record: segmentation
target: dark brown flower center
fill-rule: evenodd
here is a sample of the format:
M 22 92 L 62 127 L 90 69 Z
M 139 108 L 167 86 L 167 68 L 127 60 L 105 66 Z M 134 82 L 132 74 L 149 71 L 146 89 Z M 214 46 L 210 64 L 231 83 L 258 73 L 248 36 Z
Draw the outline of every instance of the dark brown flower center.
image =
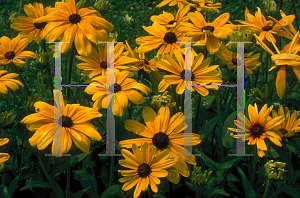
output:
M 80 15 L 76 14 L 73 14 L 69 16 L 69 21 L 74 24 L 76 24 L 80 22 L 81 20 L 81 19 Z
M 284 128 L 277 130 L 284 135 L 289 132 L 285 129 Z
M 251 128 L 251 132 L 252 136 L 256 137 L 260 137 L 260 135 L 264 132 L 263 128 L 259 125 L 255 125 Z
M 47 22 L 43 22 L 41 23 L 34 23 L 35 28 L 38 29 L 43 29 L 47 24 Z
M 167 23 L 170 25 L 171 25 L 175 23 L 177 21 L 173 20 Z
M 15 57 L 15 53 L 12 51 L 7 52 L 4 56 L 5 58 L 10 60 L 14 58 Z
M 104 61 L 102 63 L 101 61 L 100 67 L 103 69 L 107 69 L 107 63 L 108 62 Z
M 201 30 L 210 30 L 212 33 L 214 31 L 214 27 L 212 26 L 206 26 Z
M 237 58 L 233 59 L 232 58 L 232 63 L 235 65 L 237 65 Z
M 70 118 L 66 116 L 61 116 L 63 117 L 60 117 L 58 122 L 60 123 L 61 121 L 62 125 L 60 126 L 64 127 L 68 127 L 68 128 L 72 127 L 73 123 L 71 119 Z
M 138 175 L 141 177 L 146 177 L 150 175 L 151 171 L 151 167 L 147 164 L 144 163 L 142 164 L 138 167 Z
M 264 31 L 268 31 L 273 29 L 273 27 L 271 26 L 265 26 L 261 29 Z
M 121 86 L 119 84 L 115 84 L 114 87 L 114 93 L 116 93 L 120 91 L 121 91 Z
M 145 59 L 143 59 L 145 64 L 148 65 L 149 65 L 149 62 Z
M 169 44 L 176 43 L 177 39 L 176 35 L 172 32 L 167 32 L 164 37 L 164 41 Z
M 169 139 L 168 135 L 164 134 L 166 133 L 160 132 L 158 133 L 157 133 L 153 136 L 152 141 L 155 147 L 157 147 L 158 150 L 162 150 L 166 149 L 169 143 Z
M 180 73 L 180 77 L 184 80 L 185 80 L 185 70 L 182 70 L 181 75 Z M 191 81 L 195 80 L 194 79 L 192 73 L 191 74 Z

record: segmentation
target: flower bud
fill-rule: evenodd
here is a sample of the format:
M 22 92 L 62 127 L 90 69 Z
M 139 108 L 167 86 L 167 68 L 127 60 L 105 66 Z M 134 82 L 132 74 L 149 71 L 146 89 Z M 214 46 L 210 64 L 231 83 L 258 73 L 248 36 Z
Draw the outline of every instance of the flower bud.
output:
M 11 126 L 14 120 L 14 116 L 12 116 L 12 112 L 10 113 L 9 114 L 6 110 L 5 112 L 2 112 L 0 116 L 0 125 L 3 129 L 10 128 L 11 128 Z
M 76 4 L 76 8 L 79 9 L 83 8 L 86 2 L 85 0 L 81 0 Z
M 14 11 L 12 11 L 10 16 L 9 21 L 11 21 L 15 18 L 18 17 L 18 13 Z
M 94 5 L 94 9 L 98 10 L 101 14 L 102 11 L 102 13 L 110 7 L 110 3 L 108 1 L 104 0 L 97 0 Z

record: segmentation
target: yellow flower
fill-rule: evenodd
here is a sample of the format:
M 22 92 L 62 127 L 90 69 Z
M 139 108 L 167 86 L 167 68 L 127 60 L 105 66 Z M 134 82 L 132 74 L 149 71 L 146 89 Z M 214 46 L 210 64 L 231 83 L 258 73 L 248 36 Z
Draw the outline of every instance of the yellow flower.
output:
M 282 179 L 282 174 L 285 170 L 282 168 L 286 166 L 286 163 L 279 162 L 275 162 L 275 164 L 273 160 L 271 160 L 267 162 L 264 166 L 269 179 Z
M 206 45 L 206 47 L 210 54 L 214 54 L 217 50 L 218 51 L 221 45 L 219 39 L 226 39 L 232 32 L 232 31 L 236 29 L 236 26 L 232 24 L 226 24 L 228 21 L 229 17 L 229 13 L 225 13 L 221 15 L 217 18 L 211 23 L 207 23 L 204 18 L 202 14 L 200 12 L 196 11 L 196 12 L 187 14 L 192 22 L 192 24 L 187 22 L 181 22 L 182 26 L 180 26 L 179 31 L 179 32 L 184 33 L 185 38 L 186 37 L 191 37 L 192 41 L 200 42 L 199 44 L 197 43 L 193 45 L 195 46 L 202 45 Z
M 29 51 L 23 51 L 24 48 L 29 44 L 30 40 L 26 38 L 21 39 L 20 35 L 16 37 L 11 40 L 8 37 L 4 36 L 0 38 L 0 64 L 8 64 L 12 62 L 18 66 L 22 66 L 25 62 L 19 59 L 34 58 L 36 58 L 36 56 L 33 52 Z
M 243 25 L 239 26 L 241 30 L 253 31 L 255 34 L 259 34 L 259 38 L 263 41 L 266 37 L 267 41 L 272 42 L 270 41 L 276 42 L 275 38 L 274 38 L 273 34 L 277 34 L 280 30 L 282 26 L 280 25 L 287 25 L 282 18 L 280 21 L 280 23 L 276 23 L 273 27 L 273 21 L 269 20 L 269 21 L 266 20 L 264 16 L 263 16 L 259 7 L 257 7 L 258 11 L 255 14 L 255 16 L 252 15 L 246 7 L 245 16 L 246 21 L 238 20 L 235 21 L 242 23 Z M 294 21 L 295 16 L 293 15 L 289 15 L 288 18 L 292 21 Z
M 124 160 L 119 160 L 119 164 L 122 166 L 133 170 L 118 170 L 124 178 L 119 179 L 119 182 L 125 183 L 122 188 L 122 190 L 127 191 L 132 188 L 136 185 L 133 197 L 135 198 L 139 197 L 141 191 L 147 191 L 149 184 L 153 192 L 158 193 L 157 185 L 160 184 L 160 180 L 157 178 L 167 177 L 169 173 L 166 169 L 172 167 L 175 163 L 174 159 L 170 158 L 169 157 L 170 150 L 166 150 L 161 153 L 155 157 L 156 151 L 156 147 L 149 147 L 149 145 L 146 141 L 144 144 L 141 144 L 141 148 L 139 149 L 136 144 L 132 144 L 133 154 L 129 151 L 125 149 L 122 149 L 121 152 L 125 158 Z
M 35 102 L 34 106 L 36 109 L 36 113 L 27 116 L 20 122 L 25 124 L 29 131 L 35 132 L 33 136 L 29 140 L 30 145 L 34 147 L 35 145 L 40 150 L 44 149 L 52 142 L 52 153 L 54 156 L 54 147 L 56 142 L 52 140 L 54 140 L 54 130 L 62 129 L 62 154 L 67 153 L 70 149 L 73 141 L 76 146 L 86 154 L 89 154 L 89 149 L 91 142 L 88 137 L 92 138 L 95 140 L 100 141 L 102 138 L 94 126 L 94 125 L 87 121 L 95 118 L 103 116 L 99 112 L 94 109 L 87 107 L 80 106 L 79 104 L 68 104 L 65 106 L 62 93 L 54 90 L 54 96 L 61 93 L 61 101 L 57 101 L 54 97 L 56 103 L 62 110 L 62 114 L 54 114 L 54 109 L 55 107 L 44 102 Z M 61 121 L 62 125 L 54 125 L 54 123 L 60 122 Z M 59 109 L 56 110 L 59 112 Z
M 98 41 L 104 41 L 108 33 L 104 30 L 112 31 L 113 25 L 102 18 L 98 11 L 85 8 L 78 9 L 75 5 L 75 0 L 66 0 L 66 3 L 62 2 L 55 2 L 55 8 L 50 8 L 47 15 L 34 20 L 35 23 L 39 23 L 48 22 L 44 29 L 43 39 L 45 37 L 50 42 L 52 42 L 59 38 L 60 42 L 70 42 L 68 43 L 62 43 L 62 53 L 67 52 L 71 47 L 74 41 L 77 50 L 80 55 L 87 56 L 91 54 L 92 50 L 92 46 L 91 41 L 94 43 L 98 43 Z
M 177 12 L 178 13 L 170 13 L 163 11 L 163 14 L 161 14 L 157 16 L 151 16 L 150 20 L 164 26 L 164 27 L 169 28 L 173 28 L 180 25 L 180 23 L 184 21 L 188 21 L 188 17 L 186 15 L 190 8 L 191 7 L 187 6 L 181 9 L 179 8 Z
M 234 122 L 238 129 L 232 128 L 228 128 L 228 129 L 237 133 L 237 135 L 230 134 L 234 138 L 242 138 L 249 141 L 247 145 L 255 145 L 256 143 L 257 149 L 257 153 L 259 157 L 264 157 L 264 151 L 268 151 L 266 145 L 264 141 L 265 138 L 269 138 L 274 144 L 281 147 L 282 146 L 280 140 L 281 140 L 280 136 L 273 132 L 274 127 L 278 125 L 284 121 L 284 116 L 279 116 L 268 121 L 268 117 L 273 107 L 273 106 L 268 108 L 266 103 L 259 112 L 255 102 L 254 107 L 250 103 L 248 107 L 249 120 L 241 114 L 239 114 L 239 120 L 236 120 Z M 245 119 L 244 123 L 239 121 Z
M 77 64 L 77 68 L 87 71 L 89 74 L 89 78 L 92 78 L 99 75 L 106 76 L 107 68 L 107 45 L 105 44 L 98 44 L 98 52 L 93 46 L 90 56 L 78 56 L 76 55 L 75 57 L 84 62 L 82 63 Z M 117 69 L 135 69 L 133 68 L 128 66 L 124 66 L 124 65 L 138 62 L 138 59 L 134 58 L 130 58 L 126 56 L 124 56 L 123 52 L 124 48 L 124 44 L 120 43 L 118 43 L 114 48 L 115 55 L 114 58 L 114 64 L 115 62 L 114 68 Z
M 29 3 L 28 5 L 24 5 L 24 10 L 25 12 L 28 17 L 23 16 L 19 16 L 13 19 L 12 21 L 11 28 L 15 30 L 20 31 L 19 36 L 24 37 L 28 37 L 33 39 L 36 40 L 40 39 L 43 35 L 43 32 L 47 22 L 36 23 L 32 22 L 36 19 L 37 19 L 46 15 L 49 8 L 44 9 L 42 3 L 38 3 L 34 2 L 33 6 Z
M 285 121 L 278 125 L 274 127 L 274 131 L 275 130 L 279 131 L 282 135 L 282 137 L 291 137 L 293 136 L 295 132 L 299 132 L 300 130 L 300 117 L 297 121 L 297 114 L 295 109 L 291 116 L 290 117 L 290 112 L 288 108 L 286 107 L 285 106 L 285 111 L 284 113 L 283 106 L 280 106 L 278 110 L 278 115 L 273 109 L 272 114 L 273 119 L 277 117 L 282 116 L 285 118 Z M 268 118 L 271 119 L 271 117 Z
M 300 63 L 300 56 L 296 55 L 299 50 L 294 50 L 292 53 L 292 50 L 294 47 L 298 39 L 299 32 L 299 30 L 293 39 L 293 40 L 288 52 L 279 51 L 273 41 L 271 41 L 274 47 L 278 54 L 274 54 L 273 51 L 268 48 L 259 37 L 255 34 L 254 35 L 261 46 L 264 50 L 270 54 L 271 54 L 271 59 L 275 64 L 271 69 L 270 67 L 269 72 L 278 66 L 280 66 L 280 68 L 277 75 L 276 82 L 276 87 L 277 93 L 280 99 L 281 99 L 285 92 L 286 88 L 286 67 L 289 66 L 292 68 L 299 82 L 300 82 L 300 67 L 299 69 Z M 300 46 L 297 48 L 300 49 Z
M 129 71 L 121 71 L 115 70 L 115 80 L 114 89 L 114 95 L 108 96 L 110 98 L 107 98 L 107 87 L 88 87 L 84 90 L 89 94 L 93 94 L 92 100 L 94 101 L 93 108 L 98 110 L 102 107 L 103 108 L 107 108 L 107 100 L 111 101 L 113 96 L 114 100 L 114 112 L 116 116 L 123 116 L 123 109 L 128 106 L 128 99 L 135 104 L 140 104 L 145 101 L 143 96 L 137 91 L 135 89 L 142 91 L 146 96 L 151 90 L 146 86 L 137 82 L 137 81 L 128 77 L 133 77 L 133 73 Z M 95 84 L 99 85 L 106 85 L 107 80 L 107 76 L 99 76 L 92 79 L 91 85 Z
M 176 104 L 176 102 L 171 103 L 171 95 L 167 95 L 168 91 L 166 91 L 161 95 L 157 95 L 153 96 L 151 103 L 152 108 L 157 112 L 158 112 L 158 110 L 162 107 L 167 107 L 171 108 L 175 106 Z
M 163 92 L 167 89 L 169 85 L 173 84 L 177 84 L 176 93 L 179 94 L 183 94 L 185 87 L 185 66 L 183 56 L 178 50 L 174 50 L 174 54 L 177 60 L 177 61 L 169 55 L 165 54 L 164 58 L 161 60 L 156 62 L 157 67 L 172 73 L 171 75 L 164 75 L 165 81 L 161 81 L 158 86 L 159 92 Z M 192 84 L 202 85 L 211 84 L 222 84 L 222 80 L 219 72 L 213 72 L 220 66 L 216 65 L 210 65 L 211 60 L 212 59 L 208 58 L 203 61 L 204 57 L 201 53 L 196 56 L 192 56 L 192 67 L 191 76 Z M 209 91 L 205 87 L 201 87 L 195 86 L 196 87 L 191 87 L 191 91 L 194 91 L 194 89 L 200 94 L 204 96 L 208 95 Z
M 169 6 L 173 6 L 177 4 L 178 4 L 178 6 L 188 5 L 189 3 L 187 2 L 191 0 L 163 0 L 161 3 L 156 6 L 157 7 L 162 7 L 167 4 L 169 4 Z
M 194 133 L 192 134 L 187 134 L 181 133 L 184 129 L 184 116 L 182 112 L 178 112 L 170 118 L 170 112 L 168 107 L 161 107 L 158 112 L 158 115 L 151 107 L 144 107 L 142 113 L 144 121 L 146 126 L 135 120 L 125 120 L 125 128 L 130 131 L 143 137 L 134 139 L 120 141 L 119 144 L 120 147 L 131 148 L 133 144 L 139 144 L 142 142 L 148 142 L 150 147 L 156 146 L 157 150 L 157 155 L 162 152 L 166 149 L 170 150 L 171 157 L 175 157 L 176 163 L 174 167 L 178 170 L 171 169 L 170 171 L 172 175 L 168 176 L 169 180 L 174 183 L 179 183 L 179 173 L 187 178 L 190 175 L 188 167 L 186 163 L 192 164 L 196 164 L 195 157 L 189 153 L 183 146 L 190 146 L 199 144 L 201 142 L 200 135 Z M 184 138 L 189 138 L 191 144 L 184 144 Z M 174 156 L 177 154 L 183 154 L 188 152 L 190 156 Z
M 176 42 L 183 41 L 183 34 L 178 32 L 178 25 L 177 27 L 173 29 L 168 31 L 165 27 L 157 23 L 153 23 L 153 25 L 148 27 L 143 26 L 144 30 L 154 36 L 145 36 L 139 37 L 136 39 L 136 43 L 141 46 L 137 49 L 136 53 L 142 53 L 150 51 L 159 47 L 161 48 L 157 51 L 157 55 L 159 54 L 163 54 L 169 52 L 172 54 L 174 49 L 176 48 L 182 51 L 183 54 L 184 50 L 179 47 L 183 45 Z
M 16 78 L 20 75 L 18 74 L 12 73 L 8 73 L 8 71 L 4 70 L 0 70 L 0 93 L 5 94 L 9 93 L 8 92 L 8 89 L 5 87 L 8 87 L 14 91 L 19 90 L 19 86 L 22 86 L 20 87 L 24 88 L 23 84 L 19 81 L 12 78 Z
M 216 52 L 216 56 L 218 57 L 221 62 L 227 65 L 228 69 L 232 70 L 232 69 L 236 68 L 237 64 L 237 53 L 236 53 L 229 51 L 222 43 L 220 50 L 221 51 Z M 257 67 L 261 65 L 261 62 L 258 62 L 258 61 L 260 54 L 260 53 L 253 55 L 251 54 L 254 52 L 252 52 L 245 54 L 244 59 L 245 74 L 248 75 L 254 74 L 252 70 L 256 69 Z
M 212 1 L 204 0 L 192 0 L 193 3 L 188 4 L 192 7 L 196 8 L 197 11 L 208 12 L 218 11 L 219 8 L 221 8 L 221 3 L 213 3 Z
M 4 163 L 6 161 L 10 158 L 10 155 L 7 153 L 0 153 L 0 164 Z M 2 146 L 8 143 L 9 141 L 9 139 L 7 138 L 0 138 L 0 146 Z

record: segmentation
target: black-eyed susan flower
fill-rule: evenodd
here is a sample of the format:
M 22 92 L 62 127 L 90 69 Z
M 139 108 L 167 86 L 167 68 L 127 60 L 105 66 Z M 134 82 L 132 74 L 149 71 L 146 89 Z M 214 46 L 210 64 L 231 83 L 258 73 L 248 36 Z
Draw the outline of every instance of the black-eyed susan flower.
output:
M 179 5 L 178 6 L 188 5 L 190 0 L 163 0 L 161 3 L 156 6 L 157 7 L 162 7 L 168 4 L 169 4 L 169 6 Z
M 184 123 L 184 116 L 182 112 L 178 112 L 170 118 L 170 112 L 168 107 L 161 107 L 157 114 L 153 109 L 149 107 L 144 107 L 142 113 L 144 121 L 146 126 L 135 120 L 130 119 L 125 121 L 125 128 L 130 131 L 143 137 L 144 138 L 139 138 L 120 141 L 119 144 L 120 147 L 131 148 L 133 143 L 138 145 L 142 142 L 148 142 L 150 147 L 156 146 L 157 150 L 157 155 L 162 152 L 166 149 L 170 150 L 171 157 L 175 157 L 176 163 L 174 167 L 177 169 L 170 169 L 171 175 L 167 177 L 171 182 L 175 183 L 179 183 L 179 173 L 187 178 L 190 175 L 188 167 L 186 163 L 192 164 L 196 164 L 195 157 L 186 150 L 183 146 L 190 146 L 199 144 L 201 142 L 200 135 L 196 134 L 187 134 L 181 133 L 185 130 Z M 184 138 L 188 138 L 191 140 L 191 144 L 184 144 Z M 177 154 L 183 154 L 187 153 L 191 154 L 187 156 L 174 156 Z
M 274 33 L 275 35 L 278 33 L 282 26 L 280 25 L 287 25 L 283 19 L 280 20 L 280 23 L 276 23 L 273 27 L 273 21 L 269 20 L 267 21 L 265 17 L 263 16 L 259 7 L 257 7 L 258 11 L 255 14 L 255 16 L 251 14 L 250 13 L 248 9 L 246 7 L 245 14 L 245 21 L 239 20 L 235 20 L 240 23 L 244 24 L 240 26 L 241 31 L 242 30 L 252 31 L 256 34 L 259 34 L 259 38 L 263 41 L 266 37 L 267 41 L 271 42 L 271 40 L 276 43 L 276 41 L 273 35 Z M 295 16 L 294 15 L 290 15 L 288 16 L 289 20 L 294 21 Z
M 272 115 L 273 119 L 277 117 L 282 116 L 285 118 L 284 122 L 274 127 L 274 131 L 275 130 L 279 131 L 282 135 L 282 137 L 292 137 L 295 133 L 300 131 L 300 117 L 297 121 L 297 113 L 295 109 L 291 116 L 290 113 L 289 108 L 285 107 L 285 112 L 282 105 L 278 109 L 278 115 L 277 112 L 273 110 L 272 113 Z M 271 117 L 268 118 L 271 119 Z
M 286 170 L 282 169 L 286 166 L 286 163 L 278 162 L 274 162 L 274 160 L 272 160 L 268 161 L 264 166 L 266 171 L 267 176 L 268 174 L 268 179 L 274 179 L 279 180 L 277 179 L 282 179 L 282 173 Z
M 270 71 L 279 66 L 280 68 L 277 75 L 276 82 L 276 87 L 277 93 L 280 99 L 281 99 L 285 92 L 286 88 L 286 67 L 288 66 L 292 68 L 299 82 L 300 82 L 300 67 L 299 69 L 300 63 L 300 56 L 296 54 L 300 49 L 300 45 L 297 50 L 292 50 L 297 42 L 299 42 L 299 30 L 296 35 L 295 35 L 291 44 L 288 52 L 283 52 L 283 50 L 279 51 L 279 50 L 276 46 L 272 40 L 271 42 L 277 52 L 277 54 L 273 53 L 273 51 L 268 48 L 259 37 L 255 34 L 254 35 L 261 46 L 264 50 L 270 54 L 271 54 L 271 58 L 273 62 L 275 65 L 271 68 L 268 70 Z
M 98 52 L 93 46 L 90 56 L 78 56 L 76 55 L 75 57 L 84 62 L 82 63 L 76 64 L 78 68 L 88 72 L 89 74 L 89 78 L 92 78 L 99 75 L 106 76 L 107 68 L 108 64 L 107 63 L 107 45 L 105 44 L 98 44 Z M 134 63 L 138 62 L 138 59 L 125 56 L 123 53 L 124 48 L 124 44 L 120 43 L 118 43 L 114 48 L 114 68 L 117 69 L 133 69 L 129 66 L 123 66 L 125 65 Z
M 0 153 L 0 164 L 4 163 L 6 161 L 10 158 L 10 155 L 7 153 Z M 2 146 L 8 143 L 9 141 L 9 139 L 7 138 L 0 138 L 0 146 Z
M 21 123 L 24 123 L 29 130 L 36 133 L 29 139 L 30 146 L 36 147 L 40 150 L 45 149 L 52 141 L 52 153 L 54 156 L 54 147 L 59 145 L 55 145 L 54 136 L 54 131 L 60 129 L 59 124 L 55 126 L 54 122 L 59 123 L 61 120 L 62 138 L 62 154 L 67 153 L 70 149 L 73 141 L 76 146 L 86 154 L 90 153 L 89 152 L 89 148 L 91 143 L 89 137 L 95 140 L 100 141 L 102 138 L 96 129 L 94 125 L 87 121 L 95 118 L 103 116 L 99 112 L 92 108 L 80 106 L 80 104 L 69 104 L 65 105 L 63 99 L 63 94 L 59 91 L 54 91 L 54 97 L 58 94 L 61 94 L 61 101 L 58 101 L 54 98 L 56 105 L 61 107 L 62 112 L 54 114 L 54 109 L 55 107 L 44 102 L 37 101 L 34 105 L 36 109 L 36 113 L 27 116 L 21 120 Z M 56 112 L 60 112 L 58 108 Z
M 48 8 L 44 9 L 42 3 L 36 3 L 36 2 L 32 5 L 29 3 L 28 5 L 24 5 L 24 10 L 26 14 L 28 17 L 23 16 L 19 16 L 13 19 L 12 21 L 11 28 L 15 30 L 20 31 L 19 35 L 22 37 L 28 37 L 33 39 L 36 40 L 40 39 L 43 35 L 44 27 L 46 26 L 47 22 L 38 23 L 34 23 L 33 21 L 38 18 L 46 15 L 47 13 Z
M 184 21 L 188 21 L 188 16 L 186 16 L 187 13 L 190 9 L 189 5 L 184 7 L 183 6 L 181 10 L 180 7 L 177 12 L 171 13 L 170 13 L 163 11 L 163 14 L 151 16 L 150 20 L 164 26 L 164 27 L 169 28 L 173 28 L 180 25 L 180 23 Z
M 123 109 L 128 106 L 128 99 L 135 104 L 140 104 L 144 102 L 144 98 L 141 93 L 135 90 L 136 89 L 141 91 L 147 95 L 151 90 L 146 86 L 137 82 L 136 80 L 132 79 L 133 75 L 130 71 L 121 71 L 115 70 L 115 80 L 114 89 L 114 114 L 117 116 L 123 116 Z M 85 92 L 93 95 L 92 100 L 94 101 L 93 108 L 98 110 L 102 107 L 103 108 L 107 108 L 107 100 L 112 100 L 113 95 L 109 96 L 111 98 L 107 98 L 107 87 L 86 87 Z M 106 85 L 107 80 L 107 76 L 99 76 L 92 79 L 91 85 Z
M 156 193 L 158 192 L 157 184 L 160 184 L 160 180 L 157 178 L 167 177 L 169 173 L 167 170 L 175 164 L 174 159 L 169 157 L 171 152 L 167 149 L 162 152 L 158 155 L 156 155 L 157 148 L 154 146 L 150 147 L 147 141 L 142 144 L 141 143 L 132 145 L 133 154 L 129 151 L 125 149 L 122 149 L 121 152 L 125 158 L 124 160 L 119 160 L 119 164 L 132 170 L 118 170 L 124 178 L 119 179 L 119 182 L 125 183 L 122 188 L 122 190 L 127 191 L 136 186 L 133 197 L 138 198 L 141 192 L 147 190 L 149 185 L 150 185 L 152 191 Z M 137 145 L 141 145 L 140 150 Z
M 212 1 L 204 0 L 191 0 L 192 2 L 188 5 L 191 7 L 196 9 L 197 11 L 208 12 L 218 11 L 218 9 L 222 7 L 221 4 L 222 3 L 213 3 Z
M 100 41 L 104 41 L 107 35 L 107 31 L 112 31 L 113 25 L 100 16 L 99 11 L 86 8 L 77 9 L 75 5 L 75 0 L 66 0 L 66 3 L 62 2 L 55 2 L 55 8 L 50 8 L 47 15 L 34 20 L 33 23 L 41 23 L 46 22 L 47 24 L 44 29 L 43 39 L 45 37 L 50 43 L 58 39 L 62 42 L 70 42 L 68 43 L 62 43 L 62 53 L 67 52 L 71 47 L 74 41 L 77 50 L 80 55 L 87 56 L 91 54 L 92 50 L 92 46 L 91 42 L 96 43 Z
M 220 49 L 221 50 L 215 53 L 221 62 L 227 65 L 228 69 L 232 70 L 232 69 L 236 68 L 237 64 L 237 53 L 235 53 L 229 50 L 222 44 Z M 245 54 L 244 59 L 245 74 L 248 75 L 254 74 L 253 73 L 252 69 L 253 70 L 255 69 L 262 64 L 258 61 L 260 54 L 258 53 L 252 56 L 253 52 L 252 52 Z
M 185 66 L 183 56 L 178 50 L 174 50 L 174 54 L 177 61 L 172 57 L 166 53 L 162 60 L 156 62 L 157 67 L 172 73 L 171 75 L 164 75 L 165 81 L 161 81 L 158 87 L 160 92 L 164 91 L 169 87 L 165 85 L 167 81 L 168 85 L 170 84 L 177 85 L 176 92 L 178 94 L 183 94 L 185 87 Z M 204 57 L 201 53 L 196 56 L 192 56 L 192 65 L 191 78 L 192 84 L 198 85 L 215 84 L 222 84 L 223 81 L 220 77 L 220 73 L 214 71 L 220 66 L 216 65 L 210 65 L 211 60 L 212 59 L 208 58 L 203 61 Z M 193 86 L 191 91 L 194 91 L 194 89 L 200 94 L 204 96 L 208 95 L 209 91 L 204 87 Z
M 0 64 L 8 64 L 12 62 L 18 66 L 22 66 L 22 64 L 26 62 L 23 61 L 19 59 L 36 58 L 36 54 L 30 51 L 23 51 L 25 47 L 29 44 L 30 40 L 26 38 L 21 39 L 20 35 L 16 37 L 11 40 L 8 37 L 4 36 L 0 38 Z
M 254 107 L 249 103 L 248 109 L 249 119 L 245 117 L 241 114 L 238 114 L 239 120 L 235 120 L 234 122 L 238 129 L 232 128 L 228 128 L 228 129 L 237 133 L 236 135 L 231 133 L 231 136 L 235 138 L 242 138 L 249 141 L 248 145 L 257 145 L 257 153 L 259 157 L 264 157 L 264 151 L 267 151 L 267 148 L 264 139 L 268 138 L 277 146 L 281 146 L 281 140 L 280 136 L 273 132 L 275 126 L 281 124 L 284 120 L 284 116 L 279 116 L 268 121 L 268 117 L 274 106 L 268 108 L 266 103 L 259 112 L 255 102 Z M 239 121 L 245 119 L 244 123 Z
M 140 45 L 136 52 L 139 53 L 144 53 L 160 47 L 160 48 L 157 53 L 158 54 L 162 54 L 170 52 L 172 54 L 175 48 L 179 49 L 183 54 L 184 50 L 180 48 L 180 46 L 184 45 L 176 42 L 184 41 L 183 40 L 183 34 L 178 32 L 178 26 L 172 30 L 168 30 L 163 26 L 157 23 L 153 23 L 153 25 L 148 27 L 143 26 L 144 30 L 154 36 L 146 36 L 138 37 L 135 42 L 139 45 Z
M 192 23 L 185 22 L 181 22 L 181 25 L 179 29 L 178 28 L 179 32 L 184 33 L 185 38 L 186 37 L 191 37 L 191 41 L 200 42 L 193 45 L 195 46 L 202 45 L 206 45 L 206 47 L 210 54 L 214 54 L 217 50 L 218 51 L 221 45 L 220 43 L 220 39 L 226 39 L 232 32 L 232 31 L 236 29 L 236 26 L 232 24 L 226 24 L 228 21 L 229 17 L 229 13 L 225 13 L 221 15 L 217 18 L 211 23 L 207 23 L 204 18 L 202 14 L 200 12 L 196 11 L 197 12 L 191 13 L 191 12 L 187 14 Z
M 7 86 L 8 87 L 14 91 L 19 90 L 19 86 L 24 87 L 22 83 L 14 78 L 16 78 L 20 75 L 18 74 L 12 73 L 8 73 L 8 71 L 4 70 L 0 70 L 0 93 L 5 94 L 9 93 L 8 92 Z

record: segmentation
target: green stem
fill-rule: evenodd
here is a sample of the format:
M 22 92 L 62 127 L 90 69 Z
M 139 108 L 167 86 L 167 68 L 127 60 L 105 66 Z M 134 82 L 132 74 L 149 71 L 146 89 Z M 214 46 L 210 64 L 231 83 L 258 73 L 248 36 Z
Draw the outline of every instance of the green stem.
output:
M 113 173 L 114 163 L 114 156 L 111 156 L 111 160 L 110 173 L 109 182 L 109 186 L 111 186 L 113 182 L 113 178 L 114 172 Z
M 98 192 L 96 178 L 94 172 L 92 163 L 91 158 L 89 153 L 88 158 L 90 167 L 93 179 L 94 190 L 95 192 L 95 196 L 98 197 Z
M 258 159 L 257 148 L 255 144 L 254 149 L 254 159 L 253 164 L 252 175 L 251 182 L 253 185 L 254 181 L 254 177 L 256 172 L 256 168 Z
M 44 85 L 43 87 L 44 81 L 44 75 L 43 70 L 45 69 L 41 69 L 41 97 L 43 101 L 43 89 Z
M 37 158 L 38 156 L 38 161 L 41 168 L 43 172 L 50 184 L 50 185 L 57 196 L 57 197 L 61 197 L 53 183 L 50 176 L 49 175 L 46 170 L 44 166 L 40 156 L 38 154 Z
M 182 111 L 184 114 L 184 96 L 185 96 L 183 92 L 181 95 L 181 101 Z
M 201 94 L 198 93 L 199 95 L 197 106 L 196 115 L 196 127 L 195 125 L 196 132 L 198 128 L 199 118 L 200 113 L 198 112 L 200 112 L 201 100 L 202 96 L 201 98 Z
M 220 156 L 221 154 L 221 162 L 225 161 L 224 160 L 223 148 L 222 141 L 222 133 L 223 127 L 221 117 L 220 103 L 219 96 L 219 90 L 220 89 L 216 90 L 216 98 L 217 108 L 218 118 L 219 116 L 218 121 L 219 129 L 219 133 L 220 139 L 219 137 L 221 144 L 220 142 L 221 151 Z
M 127 108 L 129 116 L 129 119 L 132 119 L 131 112 L 131 108 L 130 110 L 129 103 L 127 107 Z
M 179 105 L 176 94 L 176 90 L 174 85 L 171 85 L 172 89 L 172 96 L 175 100 L 177 109 L 177 113 L 179 110 Z
M 75 52 L 75 45 L 73 42 L 72 48 L 71 55 L 70 59 L 71 58 L 69 66 L 69 73 L 68 84 L 71 84 L 71 79 L 72 69 L 73 63 L 73 59 Z M 67 96 L 69 102 L 70 100 L 70 93 L 71 87 L 68 87 L 67 92 Z
M 267 181 L 267 187 L 266 185 L 265 191 L 263 197 L 263 198 L 267 198 L 269 189 L 270 188 L 270 184 L 271 184 L 270 180 Z
M 265 73 L 266 71 L 265 76 L 266 74 L 265 79 L 265 84 L 269 83 L 268 82 L 268 71 L 269 57 L 269 53 L 266 52 L 267 56 L 266 62 Z
M 138 73 L 137 80 L 135 81 L 139 82 L 142 72 L 142 70 L 139 70 Z
M 15 67 L 14 68 L 19 75 L 20 78 L 29 96 L 31 96 L 31 94 L 26 83 L 21 74 L 17 66 L 13 63 L 11 64 Z
M 67 163 L 66 161 L 67 165 L 67 185 L 66 194 L 66 198 L 69 198 L 70 196 L 70 157 L 68 156 L 66 156 L 66 159 Z
M 24 1 L 20 0 L 19 13 L 17 14 L 21 15 L 22 10 L 22 6 L 23 2 Z

